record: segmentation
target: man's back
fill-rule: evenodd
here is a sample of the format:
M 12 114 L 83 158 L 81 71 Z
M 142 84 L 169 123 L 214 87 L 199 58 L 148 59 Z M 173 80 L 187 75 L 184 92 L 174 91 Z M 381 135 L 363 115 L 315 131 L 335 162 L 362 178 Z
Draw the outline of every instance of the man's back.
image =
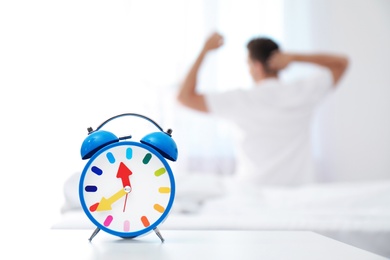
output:
M 213 93 L 205 95 L 208 108 L 212 114 L 232 122 L 242 131 L 238 154 L 238 178 L 257 184 L 270 185 L 287 185 L 308 183 L 315 180 L 315 174 L 311 155 L 310 130 L 314 109 L 332 88 L 332 77 L 328 70 L 323 70 L 315 76 L 288 83 L 275 79 L 268 79 L 249 90 L 235 90 L 223 93 Z

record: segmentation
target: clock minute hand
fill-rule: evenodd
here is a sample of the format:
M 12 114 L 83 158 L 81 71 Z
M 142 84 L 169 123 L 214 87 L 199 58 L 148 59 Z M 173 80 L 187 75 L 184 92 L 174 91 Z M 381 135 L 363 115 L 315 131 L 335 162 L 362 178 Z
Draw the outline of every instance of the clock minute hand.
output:
M 132 175 L 132 171 L 122 162 L 121 162 L 118 169 L 116 177 L 121 179 L 122 181 L 123 187 L 129 186 L 130 187 L 131 187 L 130 180 L 129 176 Z
M 99 203 L 99 204 L 96 209 L 96 211 L 101 211 L 110 210 L 112 209 L 111 205 L 118 200 L 127 194 L 128 194 L 125 189 L 122 189 L 107 199 L 103 197 Z

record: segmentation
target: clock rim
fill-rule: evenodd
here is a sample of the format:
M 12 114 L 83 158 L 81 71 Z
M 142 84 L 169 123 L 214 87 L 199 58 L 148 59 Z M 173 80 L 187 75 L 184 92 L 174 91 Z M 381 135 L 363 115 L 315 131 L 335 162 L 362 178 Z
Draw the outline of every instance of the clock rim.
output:
M 91 221 L 100 229 L 110 234 L 124 238 L 134 238 L 148 233 L 155 229 L 159 225 L 164 222 L 168 215 L 172 207 L 175 197 L 175 193 L 176 191 L 174 175 L 170 166 L 166 159 L 155 149 L 145 144 L 140 143 L 132 141 L 122 141 L 113 143 L 106 146 L 97 151 L 89 160 L 84 167 L 80 177 L 79 184 L 79 196 L 80 202 L 84 212 Z M 88 207 L 86 204 L 83 192 L 84 192 L 84 182 L 86 174 L 93 161 L 105 151 L 114 147 L 123 145 L 136 146 L 146 149 L 154 155 L 158 157 L 161 162 L 162 162 L 168 173 L 171 187 L 170 197 L 166 208 L 162 215 L 154 222 L 147 227 L 143 229 L 133 232 L 119 232 L 106 227 L 101 223 L 94 218 L 90 212 Z

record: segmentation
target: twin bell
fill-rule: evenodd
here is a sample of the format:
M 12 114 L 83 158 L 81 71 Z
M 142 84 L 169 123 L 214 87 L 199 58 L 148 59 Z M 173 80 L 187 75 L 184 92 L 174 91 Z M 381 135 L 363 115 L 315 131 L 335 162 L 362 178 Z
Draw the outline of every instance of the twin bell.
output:
M 91 128 L 88 128 L 88 135 L 83 142 L 80 150 L 81 156 L 83 160 L 91 158 L 95 153 L 107 145 L 131 138 L 131 136 L 119 137 L 119 138 L 111 132 L 104 130 L 99 129 L 104 125 L 110 121 L 116 118 L 124 116 L 136 116 L 145 119 L 155 125 L 160 131 L 151 133 L 148 134 L 141 139 L 140 142 L 153 148 L 161 154 L 165 158 L 171 161 L 176 161 L 178 156 L 178 151 L 177 146 L 175 142 L 171 136 L 173 130 L 169 129 L 165 133 L 160 126 L 148 117 L 138 114 L 130 113 L 126 113 L 115 116 L 107 120 L 98 127 L 95 131 Z

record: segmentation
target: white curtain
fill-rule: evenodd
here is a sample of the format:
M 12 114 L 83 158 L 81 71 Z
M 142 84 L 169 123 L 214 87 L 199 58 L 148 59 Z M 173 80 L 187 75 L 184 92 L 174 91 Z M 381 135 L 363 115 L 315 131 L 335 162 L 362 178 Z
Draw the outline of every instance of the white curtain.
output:
M 60 2 L 46 1 L 14 7 L 23 18 L 22 22 L 16 17 L 10 17 L 15 26 L 22 31 L 22 35 L 13 35 L 21 41 L 28 41 L 27 49 L 14 47 L 12 54 L 25 61 L 22 65 L 14 63 L 15 68 L 24 70 L 24 76 L 9 84 L 25 88 L 26 93 L 35 97 L 40 106 L 34 106 L 39 124 L 56 126 L 56 133 L 46 133 L 45 138 L 57 139 L 59 133 L 66 138 L 58 152 L 70 162 L 61 169 L 61 176 L 66 176 L 71 172 L 81 170 L 84 164 L 79 157 L 79 148 L 87 133 L 86 127 L 95 127 L 111 116 L 126 112 L 135 112 L 149 116 L 165 128 L 173 128 L 173 137 L 179 146 L 179 161 L 173 165 L 183 171 L 231 173 L 234 168 L 231 128 L 222 122 L 218 123 L 213 119 L 178 106 L 175 97 L 180 82 L 184 77 L 209 34 L 216 30 L 225 36 L 225 46 L 208 56 L 199 77 L 200 91 L 204 92 L 216 90 L 221 91 L 237 87 L 248 87 L 251 83 L 246 62 L 246 43 L 252 36 L 265 35 L 273 37 L 279 41 L 283 40 L 283 0 L 165 0 L 124 0 L 120 1 L 86 0 Z M 145 134 L 152 130 L 139 120 L 131 120 L 132 125 L 125 128 L 106 128 L 120 135 L 133 134 L 134 138 L 142 138 L 133 133 Z M 59 157 L 50 160 L 55 164 Z

